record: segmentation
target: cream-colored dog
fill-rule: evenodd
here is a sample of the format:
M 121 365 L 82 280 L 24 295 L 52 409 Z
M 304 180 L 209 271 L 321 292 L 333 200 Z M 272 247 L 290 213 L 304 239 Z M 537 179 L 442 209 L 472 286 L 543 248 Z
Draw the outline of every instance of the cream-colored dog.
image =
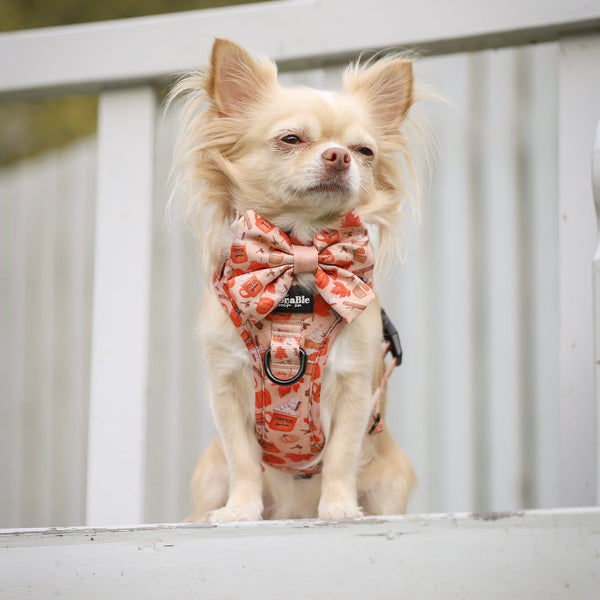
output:
M 210 396 L 218 437 L 199 458 L 191 483 L 194 511 L 189 520 L 214 522 L 271 518 L 337 518 L 402 513 L 416 479 L 410 463 L 386 429 L 376 435 L 367 435 L 374 404 L 373 396 L 384 370 L 380 308 L 377 300 L 372 301 L 360 316 L 344 327 L 331 348 L 324 375 L 321 399 L 321 427 L 327 443 L 319 456 L 323 472 L 305 479 L 263 464 L 255 432 L 253 372 L 249 352 L 210 284 L 213 274 L 226 260 L 233 237 L 232 224 L 249 209 L 308 245 L 317 231 L 336 222 L 353 209 L 366 224 L 378 230 L 378 266 L 393 258 L 398 236 L 396 231 L 406 193 L 403 178 L 414 173 L 402 128 L 414 99 L 412 61 L 390 56 L 365 66 L 350 66 L 344 75 L 344 94 L 301 88 L 289 89 L 279 86 L 273 61 L 254 57 L 233 42 L 219 39 L 214 44 L 208 70 L 188 75 L 176 86 L 172 97 L 185 96 L 184 118 L 176 172 L 176 193 L 185 195 L 188 214 L 200 230 L 209 285 L 201 309 L 201 336 L 210 374 Z M 313 286 L 311 275 L 299 276 L 303 286 Z M 202 227 L 204 208 L 208 216 L 208 226 Z

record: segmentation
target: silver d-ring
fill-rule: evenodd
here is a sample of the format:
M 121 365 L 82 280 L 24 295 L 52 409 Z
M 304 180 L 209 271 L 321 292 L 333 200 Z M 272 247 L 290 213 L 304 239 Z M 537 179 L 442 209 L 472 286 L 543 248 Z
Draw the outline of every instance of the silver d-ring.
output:
M 288 380 L 282 380 L 276 377 L 272 372 L 270 366 L 271 349 L 267 348 L 265 351 L 263 361 L 265 372 L 268 378 L 277 385 L 284 386 L 289 386 L 299 381 L 305 374 L 307 363 L 307 353 L 301 348 L 299 348 L 300 356 L 300 365 L 297 374 Z

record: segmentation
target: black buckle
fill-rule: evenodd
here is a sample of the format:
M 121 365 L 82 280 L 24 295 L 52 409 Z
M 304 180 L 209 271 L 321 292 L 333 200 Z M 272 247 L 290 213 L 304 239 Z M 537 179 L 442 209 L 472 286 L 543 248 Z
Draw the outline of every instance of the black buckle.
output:
M 398 332 L 387 315 L 383 308 L 381 310 L 381 315 L 383 330 L 384 340 L 390 344 L 389 349 L 396 360 L 396 366 L 399 366 L 402 362 L 403 352 Z
M 307 362 L 307 353 L 301 348 L 299 348 L 300 356 L 300 366 L 296 375 L 287 380 L 282 380 L 276 377 L 272 372 L 270 366 L 270 361 L 271 349 L 267 348 L 265 351 L 263 361 L 265 372 L 268 378 L 277 385 L 284 386 L 289 386 L 299 381 L 303 377 L 306 370 Z
M 382 418 L 381 413 L 378 412 L 377 414 L 372 417 L 374 421 L 371 427 L 368 432 L 369 435 L 373 435 L 378 426 L 381 421 Z

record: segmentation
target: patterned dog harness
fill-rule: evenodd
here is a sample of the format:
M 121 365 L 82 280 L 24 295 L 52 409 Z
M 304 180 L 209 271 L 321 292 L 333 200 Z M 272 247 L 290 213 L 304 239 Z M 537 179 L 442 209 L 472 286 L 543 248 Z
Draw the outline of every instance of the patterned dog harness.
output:
M 229 258 L 215 275 L 213 283 L 217 296 L 246 345 L 252 360 L 255 394 L 255 432 L 263 451 L 263 463 L 295 474 L 308 476 L 321 471 L 319 456 L 326 443 L 320 424 L 320 396 L 323 375 L 329 348 L 345 322 L 350 322 L 360 314 L 374 297 L 371 282 L 374 260 L 367 230 L 356 213 L 350 212 L 341 220 L 338 228 L 318 231 L 311 246 L 303 245 L 252 211 L 248 211 L 237 223 Z M 295 276 L 302 273 L 314 273 L 315 293 L 299 286 Z

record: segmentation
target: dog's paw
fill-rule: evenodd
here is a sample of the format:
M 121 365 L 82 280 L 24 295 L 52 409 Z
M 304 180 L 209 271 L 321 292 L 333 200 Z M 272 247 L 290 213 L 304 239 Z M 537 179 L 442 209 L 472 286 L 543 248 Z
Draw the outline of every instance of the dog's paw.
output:
M 232 507 L 227 506 L 211 511 L 206 516 L 209 523 L 217 523 L 241 521 L 257 521 L 262 519 L 262 511 L 260 507 L 250 506 Z
M 327 504 L 319 507 L 318 515 L 320 519 L 332 519 L 355 518 L 364 516 L 361 508 L 353 504 Z

